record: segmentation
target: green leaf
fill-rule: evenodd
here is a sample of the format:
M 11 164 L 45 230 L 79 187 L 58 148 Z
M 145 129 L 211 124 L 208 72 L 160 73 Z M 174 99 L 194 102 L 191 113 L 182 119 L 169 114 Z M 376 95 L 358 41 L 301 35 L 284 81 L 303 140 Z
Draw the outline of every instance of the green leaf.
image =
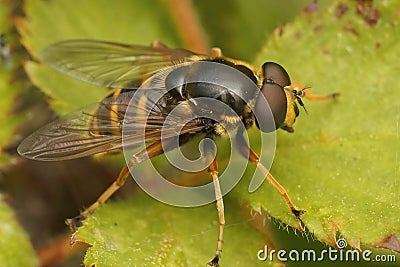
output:
M 15 216 L 11 209 L 1 201 L 0 202 L 0 265 L 5 267 L 10 266 L 14 266 L 29 267 L 38 266 L 39 264 L 34 251 L 28 238 L 26 234 L 16 221 Z M 0 198 L 2 197 L 0 194 Z
M 3 149 L 13 141 L 14 133 L 21 120 L 21 116 L 13 113 L 12 110 L 15 104 L 15 99 L 21 90 L 21 83 L 15 81 L 12 77 L 15 71 L 17 63 L 20 58 L 21 57 L 11 50 L 11 44 L 14 44 L 16 38 L 15 33 L 12 32 L 10 20 L 11 12 L 11 5 L 4 1 L 0 2 L 0 34 L 3 34 L 6 39 L 6 48 L 2 48 L 2 51 L 8 50 L 8 54 L 4 58 L 1 55 L 0 62 L 0 124 L 1 125 L 0 132 L 0 166 L 7 164 L 10 160 L 9 156 L 3 153 Z
M 334 101 L 316 102 L 306 101 L 308 115 L 303 111 L 295 125 L 295 134 L 279 131 L 275 158 L 271 172 L 287 190 L 292 199 L 298 207 L 307 211 L 303 218 L 306 228 L 322 241 L 334 246 L 336 236 L 343 236 L 353 248 L 361 245 L 385 247 L 399 252 L 400 224 L 399 216 L 400 206 L 400 144 L 399 131 L 400 109 L 400 81 L 398 77 L 400 70 L 400 31 L 398 13 L 400 6 L 398 1 L 377 1 L 371 9 L 376 9 L 380 16 L 375 26 L 366 22 L 365 14 L 360 14 L 356 11 L 357 3 L 353 1 L 340 1 L 333 4 L 328 11 L 312 15 L 304 14 L 293 23 L 283 28 L 281 36 L 272 36 L 265 45 L 264 50 L 257 56 L 256 65 L 266 61 L 280 62 L 294 78 L 312 87 L 312 91 L 317 94 L 340 93 L 340 98 Z M 289 212 L 282 198 L 269 184 L 264 184 L 256 193 L 249 194 L 245 191 L 248 183 L 243 182 L 236 191 L 239 197 L 248 200 L 255 209 L 263 209 L 273 216 L 294 227 L 297 222 Z M 340 16 L 339 10 L 346 7 L 347 12 Z M 391 242 L 384 242 L 390 238 Z
M 84 222 L 84 226 L 77 231 L 76 238 L 91 245 L 85 259 L 85 265 L 90 266 L 94 263 L 97 267 L 108 266 L 203 266 L 214 257 L 218 232 L 218 220 L 215 204 L 196 208 L 179 208 L 166 205 L 141 194 L 123 202 L 106 204 L 107 206 L 100 208 Z M 257 231 L 247 222 L 243 220 L 244 212 L 238 209 L 238 204 L 226 198 L 226 206 L 230 211 L 227 215 L 228 225 L 225 230 L 224 250 L 222 260 L 224 266 L 245 266 L 257 257 L 257 252 L 264 247 L 265 242 L 261 233 Z M 257 266 L 273 266 L 278 263 L 260 261 Z
M 203 26 L 208 34 L 210 44 L 214 47 L 221 47 L 225 55 L 234 58 L 249 60 L 254 59 L 255 54 L 260 50 L 268 35 L 271 32 L 278 26 L 282 25 L 288 22 L 306 6 L 310 3 L 310 0 L 298 0 L 294 1 L 290 0 L 273 1 L 257 0 L 248 1 L 234 0 L 223 1 L 204 0 L 200 1 L 192 1 L 196 7 Z

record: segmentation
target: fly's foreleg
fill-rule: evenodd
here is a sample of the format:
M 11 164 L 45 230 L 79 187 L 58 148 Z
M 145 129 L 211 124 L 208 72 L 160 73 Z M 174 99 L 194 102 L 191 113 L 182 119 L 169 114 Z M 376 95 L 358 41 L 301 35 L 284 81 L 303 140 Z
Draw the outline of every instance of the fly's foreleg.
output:
M 245 140 L 243 136 L 243 132 L 238 132 L 237 135 L 236 141 L 242 155 L 242 156 L 247 157 L 250 162 L 254 163 L 261 172 L 265 175 L 265 179 L 276 189 L 283 198 L 290 209 L 293 215 L 298 219 L 299 223 L 299 230 L 304 231 L 303 225 L 304 225 L 303 221 L 302 221 L 301 217 L 306 211 L 297 209 L 286 190 L 272 175 L 266 167 L 260 162 L 259 157 L 249 146 Z

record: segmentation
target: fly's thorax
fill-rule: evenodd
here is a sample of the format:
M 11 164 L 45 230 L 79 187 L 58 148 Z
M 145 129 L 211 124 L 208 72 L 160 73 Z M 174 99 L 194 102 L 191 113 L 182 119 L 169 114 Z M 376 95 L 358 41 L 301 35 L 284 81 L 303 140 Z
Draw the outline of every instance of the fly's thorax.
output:
M 174 99 L 186 100 L 193 104 L 193 109 L 198 116 L 202 117 L 208 113 L 218 114 L 218 118 L 213 118 L 227 126 L 235 127 L 242 120 L 247 127 L 253 124 L 252 117 L 252 111 L 250 107 L 259 92 L 258 84 L 259 78 L 256 71 L 249 65 L 243 62 L 221 57 L 214 58 L 202 59 L 199 61 L 188 64 L 182 64 L 174 68 L 166 75 L 165 82 L 166 87 L 170 95 L 174 95 Z M 212 100 L 218 100 L 222 105 L 215 105 L 215 102 L 202 102 L 200 106 L 196 103 L 198 98 L 206 98 Z M 228 109 L 232 110 L 237 114 L 234 116 L 228 115 Z M 221 133 L 222 129 L 215 132 Z

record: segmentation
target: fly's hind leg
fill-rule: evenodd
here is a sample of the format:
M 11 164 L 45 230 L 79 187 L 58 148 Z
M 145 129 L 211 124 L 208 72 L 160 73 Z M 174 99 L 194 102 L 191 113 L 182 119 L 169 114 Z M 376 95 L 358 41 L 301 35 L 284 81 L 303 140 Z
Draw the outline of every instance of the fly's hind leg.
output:
M 94 203 L 82 212 L 77 216 L 71 219 L 67 219 L 66 223 L 72 230 L 76 230 L 77 227 L 81 225 L 81 222 L 87 218 L 91 214 L 100 206 L 108 200 L 117 190 L 123 186 L 126 180 L 129 175 L 129 169 L 139 163 L 163 153 L 163 146 L 161 141 L 157 141 L 134 155 L 128 163 L 120 172 L 117 178 L 100 196 Z
M 118 177 L 117 178 L 100 196 L 93 204 L 80 213 L 80 215 L 70 219 L 68 219 L 64 222 L 69 226 L 71 230 L 75 231 L 81 224 L 83 220 L 84 220 L 91 214 L 100 206 L 114 194 L 119 188 L 123 186 L 129 174 L 129 169 L 126 165 L 120 172 Z M 134 160 L 137 158 L 133 157 L 130 162 L 133 166 L 135 164 Z

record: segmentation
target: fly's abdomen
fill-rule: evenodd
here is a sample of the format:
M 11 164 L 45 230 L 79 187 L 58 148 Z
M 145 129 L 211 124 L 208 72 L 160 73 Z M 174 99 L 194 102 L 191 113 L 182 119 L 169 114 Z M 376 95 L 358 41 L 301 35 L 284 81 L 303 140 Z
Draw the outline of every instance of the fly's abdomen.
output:
M 92 131 L 91 134 L 96 135 L 105 135 L 122 136 L 122 123 L 124 119 L 127 108 L 132 97 L 134 91 L 125 89 L 117 89 L 111 94 L 101 102 L 96 111 L 91 122 L 90 121 Z

